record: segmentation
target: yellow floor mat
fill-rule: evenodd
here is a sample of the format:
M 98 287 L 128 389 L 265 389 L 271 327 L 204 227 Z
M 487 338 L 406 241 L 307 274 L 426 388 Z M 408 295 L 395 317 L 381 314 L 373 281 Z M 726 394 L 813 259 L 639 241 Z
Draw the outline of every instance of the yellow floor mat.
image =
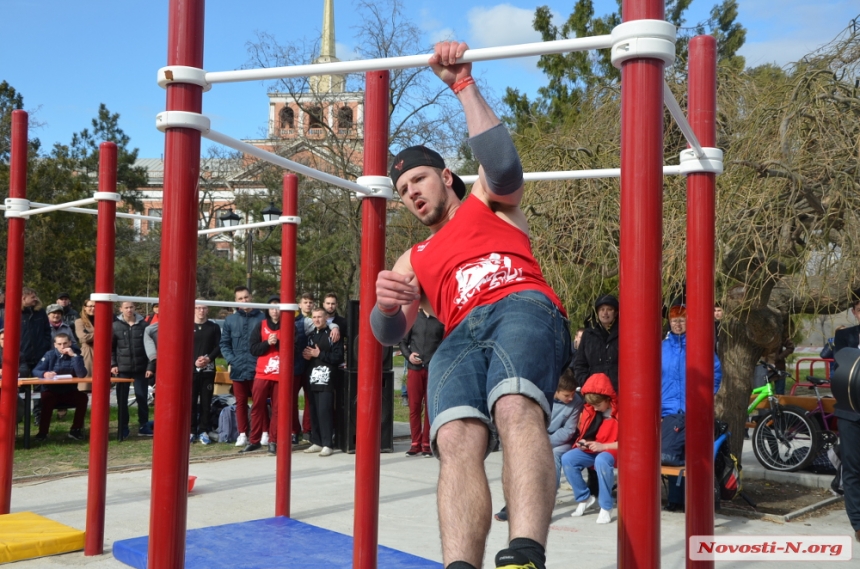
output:
M 0 563 L 22 560 L 69 552 L 83 549 L 85 544 L 85 532 L 59 523 L 31 512 L 21 512 L 12 514 L 0 515 Z

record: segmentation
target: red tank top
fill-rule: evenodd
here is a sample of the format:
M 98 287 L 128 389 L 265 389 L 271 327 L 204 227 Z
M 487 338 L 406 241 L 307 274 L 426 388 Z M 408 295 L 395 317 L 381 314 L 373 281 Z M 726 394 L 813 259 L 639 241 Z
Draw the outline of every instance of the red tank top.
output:
M 512 293 L 525 290 L 535 290 L 543 293 L 566 315 L 560 300 L 546 282 L 532 252 L 528 235 L 493 213 L 488 206 L 478 199 L 470 195 L 457 210 L 453 219 L 429 239 L 415 245 L 411 251 L 411 263 L 424 293 L 428 298 L 437 318 L 444 324 L 447 336 L 475 307 L 493 303 Z
M 277 344 L 269 346 L 266 354 L 257 358 L 255 374 L 255 379 L 264 379 L 274 381 L 278 381 L 280 377 L 279 372 L 279 348 Z M 273 333 L 277 335 L 279 340 L 279 330 L 272 330 L 268 325 L 268 320 L 264 319 L 261 324 L 261 339 L 264 341 L 268 339 L 269 335 Z

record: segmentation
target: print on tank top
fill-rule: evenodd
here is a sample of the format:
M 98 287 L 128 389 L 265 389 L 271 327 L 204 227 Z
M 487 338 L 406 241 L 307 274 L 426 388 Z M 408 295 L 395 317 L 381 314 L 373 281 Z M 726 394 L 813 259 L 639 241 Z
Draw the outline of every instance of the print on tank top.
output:
M 279 355 L 274 355 L 269 358 L 264 370 L 263 373 L 268 375 L 271 374 L 279 374 Z
M 494 253 L 479 260 L 462 266 L 457 270 L 456 275 L 458 286 L 458 295 L 455 301 L 456 306 L 461 306 L 468 302 L 474 295 L 482 291 L 482 287 L 486 286 L 486 290 L 491 290 L 507 283 L 523 280 L 523 268 L 513 268 L 509 257 Z

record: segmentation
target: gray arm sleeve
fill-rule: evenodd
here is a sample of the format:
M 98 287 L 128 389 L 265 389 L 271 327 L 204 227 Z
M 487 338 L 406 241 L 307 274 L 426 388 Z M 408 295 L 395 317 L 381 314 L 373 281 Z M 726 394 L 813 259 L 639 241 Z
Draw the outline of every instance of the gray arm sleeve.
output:
M 524 184 L 522 164 L 510 135 L 502 123 L 469 139 L 469 143 L 474 155 L 483 168 L 486 179 L 489 185 L 489 190 L 498 195 L 507 195 L 516 191 Z
M 393 346 L 398 344 L 404 337 L 408 331 L 406 325 L 406 318 L 401 308 L 397 313 L 389 316 L 385 314 L 375 305 L 370 316 L 370 321 L 373 333 L 379 342 L 385 346 Z

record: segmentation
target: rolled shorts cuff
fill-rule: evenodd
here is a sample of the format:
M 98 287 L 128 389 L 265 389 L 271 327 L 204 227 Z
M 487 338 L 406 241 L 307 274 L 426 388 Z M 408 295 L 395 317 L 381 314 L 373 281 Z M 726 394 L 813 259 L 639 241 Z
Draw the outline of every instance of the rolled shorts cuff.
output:
M 488 437 L 488 447 L 485 453 L 485 458 L 491 453 L 494 445 L 495 438 L 492 434 L 494 429 L 490 418 L 477 409 L 473 407 L 463 405 L 447 409 L 435 417 L 431 426 L 430 435 L 431 450 L 436 458 L 439 459 L 439 454 L 437 442 L 437 435 L 440 428 L 450 422 L 467 419 L 475 419 L 479 420 L 487 426 L 489 432 Z
M 551 410 L 544 392 L 528 379 L 520 377 L 513 377 L 501 381 L 492 389 L 488 395 L 488 407 L 492 416 L 495 403 L 502 397 L 508 395 L 521 395 L 529 398 L 539 404 L 543 412 L 546 426 L 548 426 L 551 416 Z M 490 418 L 494 421 L 494 416 Z

